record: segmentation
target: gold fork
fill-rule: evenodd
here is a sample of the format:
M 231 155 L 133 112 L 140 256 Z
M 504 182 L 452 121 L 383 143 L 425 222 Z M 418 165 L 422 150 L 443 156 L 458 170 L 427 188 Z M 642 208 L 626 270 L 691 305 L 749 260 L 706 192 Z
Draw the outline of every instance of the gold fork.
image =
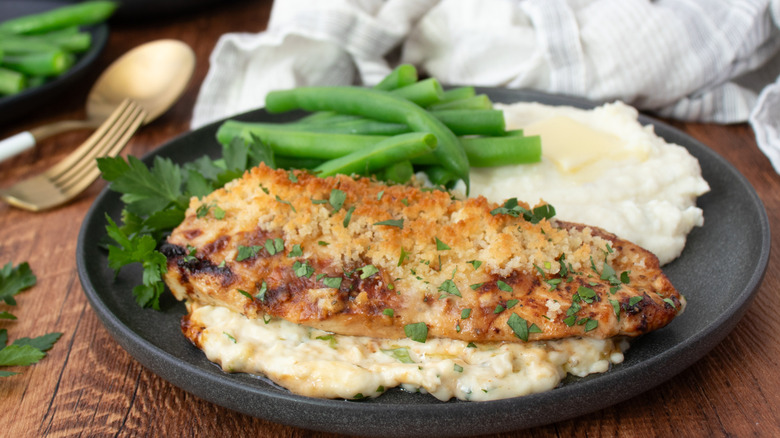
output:
M 32 211 L 40 211 L 60 205 L 74 198 L 89 186 L 100 174 L 96 161 L 97 157 L 116 156 L 144 121 L 146 114 L 145 110 L 127 98 L 96 131 L 81 145 L 62 161 L 41 174 L 21 181 L 6 189 L 0 189 L 0 197 L 13 206 Z

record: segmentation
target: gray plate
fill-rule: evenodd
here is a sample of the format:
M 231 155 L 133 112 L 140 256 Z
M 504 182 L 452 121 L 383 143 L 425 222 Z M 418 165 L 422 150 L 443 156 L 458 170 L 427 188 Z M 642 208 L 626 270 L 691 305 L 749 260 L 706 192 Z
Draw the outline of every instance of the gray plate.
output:
M 393 390 L 377 398 L 359 401 L 325 400 L 297 396 L 261 377 L 224 373 L 181 335 L 178 322 L 185 308 L 167 293 L 162 303 L 163 311 L 141 310 L 134 301 L 130 290 L 140 282 L 140 269 L 125 268 L 116 279 L 107 265 L 106 254 L 97 244 L 105 234 L 105 212 L 118 220 L 122 206 L 118 194 L 105 190 L 99 195 L 82 224 L 77 251 L 78 270 L 85 293 L 96 313 L 115 340 L 143 365 L 166 380 L 199 397 L 225 407 L 271 421 L 310 429 L 366 436 L 461 436 L 504 432 L 556 422 L 585 414 L 627 400 L 669 379 L 702 357 L 729 333 L 750 303 L 766 270 L 770 245 L 770 231 L 766 211 L 752 187 L 736 169 L 706 146 L 668 126 L 643 116 L 641 122 L 654 124 L 657 133 L 669 141 L 684 146 L 700 161 L 704 176 L 713 190 L 700 198 L 698 204 L 704 211 L 705 225 L 692 231 L 683 255 L 663 270 L 689 302 L 686 312 L 667 327 L 637 339 L 627 353 L 625 362 L 602 374 L 567 381 L 555 390 L 528 396 L 488 402 L 441 402 L 430 396 Z M 215 135 L 219 122 L 183 135 L 143 158 L 148 165 L 157 154 L 181 163 L 220 151 Z M 483 89 L 495 102 L 534 101 L 550 104 L 587 107 L 593 104 L 570 98 L 517 90 Z M 277 122 L 299 117 L 301 113 L 272 115 L 257 109 L 236 119 Z

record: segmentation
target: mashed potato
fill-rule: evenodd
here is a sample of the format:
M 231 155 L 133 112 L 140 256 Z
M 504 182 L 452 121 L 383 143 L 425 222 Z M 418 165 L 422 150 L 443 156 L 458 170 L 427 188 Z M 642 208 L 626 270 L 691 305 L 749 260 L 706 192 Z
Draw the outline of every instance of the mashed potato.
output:
M 550 106 L 537 103 L 521 103 L 495 106 L 504 110 L 508 129 L 524 129 L 526 135 L 542 134 L 543 161 L 537 164 L 505 166 L 496 168 L 473 168 L 471 174 L 471 196 L 483 195 L 495 203 L 514 197 L 533 204 L 542 199 L 555 207 L 558 219 L 598 226 L 647 249 L 657 255 L 663 265 L 680 256 L 691 228 L 704 224 L 702 210 L 696 207 L 696 198 L 710 190 L 707 182 L 702 178 L 698 161 L 683 147 L 668 143 L 654 133 L 652 126 L 642 126 L 637 120 L 637 110 L 617 101 L 591 110 L 560 106 Z

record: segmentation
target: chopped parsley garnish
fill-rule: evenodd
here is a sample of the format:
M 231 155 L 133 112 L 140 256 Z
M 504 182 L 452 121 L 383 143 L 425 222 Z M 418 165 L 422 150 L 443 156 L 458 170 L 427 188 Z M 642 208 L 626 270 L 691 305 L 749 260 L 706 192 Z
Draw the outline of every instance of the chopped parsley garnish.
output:
M 506 307 L 507 309 L 511 309 L 513 307 L 518 304 L 519 300 L 515 299 L 511 299 L 506 302 Z
M 378 201 L 382 199 L 384 192 L 384 190 L 380 191 L 377 195 L 377 199 Z
M 291 182 L 296 183 L 298 182 L 298 179 L 293 170 L 289 170 L 288 173 L 288 178 Z
M 343 228 L 347 228 L 351 220 L 352 215 L 356 207 L 353 204 L 348 210 L 343 221 Z
M 455 283 L 452 279 L 446 279 L 438 288 L 439 291 L 445 292 L 445 294 L 454 295 L 460 297 L 462 297 L 461 293 Z M 446 295 L 441 296 L 445 297 Z
M 394 316 L 394 310 L 391 308 L 387 308 L 383 310 L 383 314 L 387 316 L 392 317 Z
M 329 242 L 323 241 L 318 241 L 318 245 L 321 246 L 328 246 L 329 244 Z
M 403 198 L 401 201 L 401 203 L 402 203 L 406 206 L 408 206 L 409 205 L 408 200 L 407 198 Z
M 236 261 L 243 261 L 252 258 L 256 257 L 259 252 L 263 247 L 259 246 L 245 246 L 239 245 L 236 258 Z M 266 248 L 268 247 L 268 243 L 266 241 Z
M 586 322 L 585 323 L 585 332 L 588 332 L 597 328 L 599 324 L 598 325 L 598 320 L 588 318 Z
M 476 344 L 472 342 L 470 342 L 467 344 L 467 348 L 477 348 Z
M 265 302 L 265 297 L 267 290 L 267 285 L 266 281 L 263 281 L 260 287 L 255 295 L 255 299 L 256 298 L 262 302 Z
M 332 189 L 328 201 L 331 206 L 335 212 L 341 209 L 344 204 L 346 200 L 346 194 L 344 191 L 337 189 Z
M 245 291 L 241 289 L 237 289 L 237 291 L 251 301 L 255 300 L 254 299 L 254 297 L 252 295 Z
M 499 280 L 495 283 L 497 283 L 497 286 L 500 290 L 508 292 L 512 292 L 513 290 L 511 286 L 504 282 L 500 280 Z
M 483 283 L 480 283 L 472 284 L 469 286 L 472 290 L 476 290 L 483 286 L 484 285 L 484 281 Z
M 401 251 L 397 265 L 397 266 L 401 266 L 403 262 L 409 258 L 409 252 L 408 254 L 402 246 Z
M 481 266 L 482 262 L 483 261 L 475 260 L 471 260 L 466 262 L 472 265 L 474 270 L 476 270 Z
M 506 309 L 500 304 L 498 304 L 494 310 L 494 312 L 492 313 L 496 314 L 500 313 Z
M 300 261 L 296 260 L 293 265 L 294 274 L 298 277 L 303 277 L 307 278 L 311 276 L 314 272 L 314 268 L 309 264 L 308 259 L 302 263 Z
M 672 299 L 668 298 L 664 298 L 663 301 L 664 302 L 669 305 L 673 308 L 676 309 L 676 305 Z
M 335 334 L 327 334 L 329 335 L 325 335 L 316 337 L 317 341 L 318 340 L 328 341 L 329 345 L 330 348 L 334 348 L 335 349 L 337 345 L 337 341 L 334 335 Z
M 266 241 L 264 246 L 267 252 L 272 256 L 278 253 L 283 252 L 284 248 L 284 242 L 282 238 L 276 238 L 270 239 L 269 237 Z
M 435 239 L 436 247 L 437 251 L 449 250 L 451 249 L 447 244 L 443 242 L 437 237 L 435 237 Z
M 342 277 L 326 277 L 322 279 L 322 283 L 327 287 L 335 289 L 339 289 L 341 285 L 342 281 Z
M 373 265 L 370 264 L 358 269 L 361 271 L 360 279 L 366 279 L 379 272 L 378 268 L 377 268 Z
M 639 296 L 634 296 L 630 298 L 628 303 L 629 307 L 631 307 L 637 304 L 643 300 L 643 297 Z
M 425 343 L 427 339 L 428 331 L 427 325 L 423 322 L 417 322 L 419 323 L 408 324 L 404 326 L 404 331 L 407 337 L 411 339 L 416 342 Z
M 463 371 L 463 367 L 457 364 L 454 364 L 454 371 L 457 372 L 462 373 Z
M 201 204 L 196 211 L 196 217 L 200 219 L 208 215 L 209 211 L 213 211 L 214 218 L 219 220 L 224 219 L 226 212 L 216 204 Z
M 518 203 L 517 198 L 511 198 L 506 200 L 502 207 L 499 207 L 491 211 L 491 215 L 504 214 L 514 217 L 519 217 L 521 214 L 525 220 L 534 224 L 539 222 L 543 219 L 549 219 L 555 216 L 556 212 L 553 206 L 547 204 L 528 210 L 522 207 Z
M 223 332 L 224 335 L 235 344 L 237 341 L 235 337 L 230 334 L 226 332 Z
M 508 319 L 507 323 L 517 337 L 522 340 L 526 342 L 528 341 L 529 332 L 529 328 L 526 320 L 515 313 L 512 313 Z
M 403 363 L 415 363 L 411 358 L 408 349 L 403 347 L 392 349 L 386 349 L 380 350 L 384 353 L 390 356 Z
M 593 302 L 596 296 L 596 292 L 592 289 L 584 286 L 580 286 L 577 291 L 576 295 L 577 295 L 584 301 L 589 304 Z
M 404 220 L 402 219 L 395 220 L 391 219 L 392 220 L 388 220 L 377 222 L 375 222 L 374 225 L 382 225 L 396 227 L 402 229 L 403 227 Z
M 608 299 L 608 301 L 612 306 L 613 310 L 615 314 L 619 321 L 620 315 L 620 306 L 618 301 L 616 300 Z
M 183 258 L 184 261 L 190 263 L 188 262 L 192 262 L 196 260 L 195 256 L 197 252 L 197 248 L 188 244 L 187 247 L 187 253 Z
M 302 248 L 301 248 L 300 244 L 294 244 L 292 248 L 288 254 L 288 258 L 299 257 L 303 256 Z
M 292 210 L 292 211 L 297 213 L 296 209 L 294 207 L 290 201 L 287 201 L 282 199 L 277 195 L 276 194 L 275 199 L 279 202 L 288 205 Z
M 461 319 L 468 319 L 471 313 L 471 309 L 470 308 L 466 308 L 461 311 Z

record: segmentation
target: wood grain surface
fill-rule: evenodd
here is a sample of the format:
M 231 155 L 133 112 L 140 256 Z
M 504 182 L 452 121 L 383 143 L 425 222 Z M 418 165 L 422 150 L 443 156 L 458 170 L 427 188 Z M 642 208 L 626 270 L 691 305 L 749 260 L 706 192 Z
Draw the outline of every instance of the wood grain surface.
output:
M 35 287 L 17 296 L 17 307 L 0 306 L 0 310 L 11 310 L 19 321 L 0 321 L 0 328 L 7 328 L 11 339 L 56 331 L 64 334 L 46 358 L 36 365 L 17 369 L 22 374 L 0 380 L 0 437 L 121 436 L 179 436 L 332 437 L 336 435 L 290 427 L 239 414 L 194 397 L 149 372 L 124 351 L 106 332 L 85 298 L 76 272 L 75 251 L 79 228 L 86 211 L 105 184 L 99 180 L 74 202 L 49 212 L 34 214 L 0 203 L 0 263 L 28 261 L 39 281 Z M 780 329 L 780 260 L 774 251 L 764 280 L 749 310 L 729 336 L 701 360 L 677 376 L 646 393 L 612 407 L 571 420 L 534 429 L 495 436 L 576 437 L 672 437 L 780 436 L 780 343 L 776 340 Z M 50 121 L 84 117 L 84 103 L 90 84 L 111 61 L 138 44 L 161 38 L 175 38 L 187 42 L 197 52 L 197 70 L 183 98 L 168 113 L 136 134 L 124 152 L 139 156 L 187 131 L 197 93 L 209 67 L 208 58 L 220 35 L 227 32 L 259 32 L 267 26 L 271 1 L 231 1 L 212 8 L 189 11 L 176 16 L 112 23 L 110 39 L 91 75 L 52 103 L 11 124 L 0 125 L 0 139 Z M 746 176 L 765 204 L 772 225 L 780 220 L 780 177 L 756 146 L 752 130 L 745 124 L 727 126 L 710 124 L 672 123 L 722 155 Z M 59 161 L 89 134 L 85 132 L 72 132 L 47 140 L 32 151 L 0 164 L 0 188 L 37 173 Z M 780 237 L 773 235 L 773 248 Z

